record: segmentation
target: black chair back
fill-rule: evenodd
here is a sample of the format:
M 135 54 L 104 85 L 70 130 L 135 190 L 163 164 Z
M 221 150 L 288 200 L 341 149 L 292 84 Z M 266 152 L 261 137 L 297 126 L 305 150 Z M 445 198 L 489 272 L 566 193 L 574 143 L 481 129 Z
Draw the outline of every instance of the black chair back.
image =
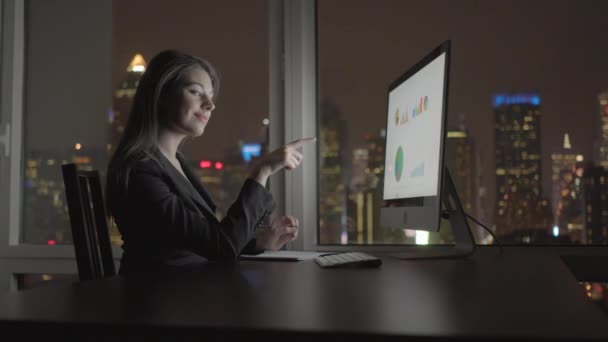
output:
M 97 170 L 90 171 L 78 170 L 77 165 L 72 163 L 62 165 L 63 178 L 64 182 L 72 233 L 79 276 L 80 281 L 98 279 L 111 276 L 116 274 L 109 234 L 108 224 L 102 192 L 99 174 Z

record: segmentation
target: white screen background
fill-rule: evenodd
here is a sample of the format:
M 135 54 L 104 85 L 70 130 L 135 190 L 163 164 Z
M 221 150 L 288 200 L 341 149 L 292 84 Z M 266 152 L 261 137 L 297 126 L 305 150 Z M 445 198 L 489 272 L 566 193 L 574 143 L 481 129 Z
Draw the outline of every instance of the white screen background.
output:
M 391 91 L 389 95 L 387 120 L 385 170 L 383 199 L 387 200 L 438 195 L 439 168 L 442 125 L 443 92 L 446 57 L 443 53 L 403 83 Z M 413 110 L 425 96 L 429 99 L 426 109 L 414 117 Z M 397 154 L 400 147 L 403 155 L 400 173 L 396 164 Z

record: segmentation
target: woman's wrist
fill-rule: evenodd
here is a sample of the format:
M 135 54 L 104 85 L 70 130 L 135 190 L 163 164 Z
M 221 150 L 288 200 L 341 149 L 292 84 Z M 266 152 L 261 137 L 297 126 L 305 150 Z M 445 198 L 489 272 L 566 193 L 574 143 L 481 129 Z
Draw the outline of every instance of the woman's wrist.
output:
M 254 180 L 263 186 L 266 186 L 267 180 L 271 174 L 270 168 L 266 166 L 262 166 L 260 167 L 256 167 L 250 174 L 250 178 Z

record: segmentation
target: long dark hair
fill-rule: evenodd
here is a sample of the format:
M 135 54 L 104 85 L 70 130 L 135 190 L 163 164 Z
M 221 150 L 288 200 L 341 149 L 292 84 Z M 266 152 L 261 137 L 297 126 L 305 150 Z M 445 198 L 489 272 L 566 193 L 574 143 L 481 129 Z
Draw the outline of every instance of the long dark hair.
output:
M 206 60 L 174 50 L 165 50 L 153 57 L 138 84 L 126 126 L 118 145 L 108 164 L 106 188 L 106 208 L 110 217 L 114 209 L 112 204 L 116 195 L 115 190 L 126 193 L 128 187 L 130 174 L 136 162 L 149 158 L 158 161 L 159 152 L 158 143 L 159 129 L 168 125 L 170 112 L 168 106 L 178 86 L 185 71 L 193 67 L 199 67 L 208 73 L 211 79 L 215 98 L 219 92 L 219 76 L 217 70 Z

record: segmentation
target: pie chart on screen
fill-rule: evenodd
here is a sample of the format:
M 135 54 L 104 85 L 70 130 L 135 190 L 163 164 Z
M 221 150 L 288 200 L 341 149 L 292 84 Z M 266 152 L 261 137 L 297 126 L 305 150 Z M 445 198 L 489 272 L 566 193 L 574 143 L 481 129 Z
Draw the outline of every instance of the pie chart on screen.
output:
M 400 145 L 396 152 L 395 161 L 394 171 L 395 173 L 395 177 L 397 181 L 400 181 L 403 171 L 403 165 L 404 159 L 403 150 L 401 146 Z

